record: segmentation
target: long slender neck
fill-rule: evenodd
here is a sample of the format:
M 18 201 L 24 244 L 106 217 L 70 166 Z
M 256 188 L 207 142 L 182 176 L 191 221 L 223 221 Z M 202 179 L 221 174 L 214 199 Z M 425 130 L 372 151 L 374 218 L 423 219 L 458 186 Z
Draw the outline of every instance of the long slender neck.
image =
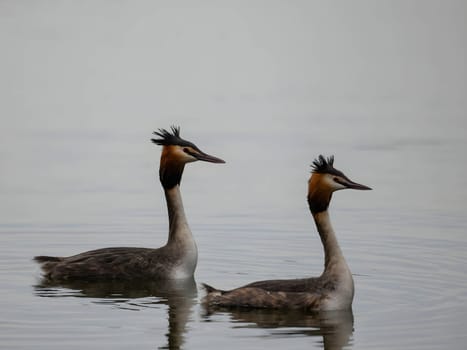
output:
M 313 214 L 314 220 L 322 242 L 324 248 L 325 258 L 325 272 L 330 272 L 337 265 L 342 265 L 343 262 L 347 266 L 345 259 L 341 250 L 338 243 L 336 236 L 332 227 L 329 215 L 328 210 L 324 210 Z
M 194 244 L 194 242 L 191 231 L 188 224 L 185 214 L 182 200 L 179 185 L 175 185 L 174 187 L 168 189 L 164 188 L 167 204 L 169 220 L 169 233 L 168 244 L 179 243 L 183 243 Z

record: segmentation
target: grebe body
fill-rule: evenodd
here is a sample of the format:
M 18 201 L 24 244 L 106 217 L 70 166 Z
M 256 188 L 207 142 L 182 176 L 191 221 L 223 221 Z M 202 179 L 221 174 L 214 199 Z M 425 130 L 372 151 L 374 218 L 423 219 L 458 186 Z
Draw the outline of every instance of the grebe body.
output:
M 55 281 L 88 280 L 120 280 L 143 279 L 155 280 L 162 279 L 179 279 L 192 278 L 196 267 L 198 258 L 197 247 L 186 218 L 180 190 L 180 183 L 185 164 L 199 160 L 214 163 L 225 163 L 222 159 L 206 154 L 192 143 L 181 138 L 179 128 L 173 126 L 170 132 L 163 129 L 153 133 L 160 138 L 152 139 L 155 144 L 163 146 L 160 162 L 159 177 L 163 187 L 168 208 L 169 226 L 169 232 L 167 244 L 159 249 L 130 247 L 119 247 L 98 249 L 67 257 L 36 256 L 35 260 L 40 263 L 46 279 Z
M 264 308 L 280 309 L 284 308 L 314 311 L 346 310 L 351 308 L 354 295 L 354 284 L 351 272 L 340 248 L 329 217 L 328 208 L 333 192 L 344 189 L 370 190 L 370 188 L 352 181 L 340 171 L 333 167 L 334 158 L 332 156 L 327 159 L 320 155 L 318 159 L 313 162 L 313 169 L 308 186 L 308 203 L 324 248 L 325 261 L 323 273 L 318 277 L 299 279 L 258 281 L 229 291 L 220 290 L 204 284 L 207 294 L 204 299 L 206 307 L 229 307 Z

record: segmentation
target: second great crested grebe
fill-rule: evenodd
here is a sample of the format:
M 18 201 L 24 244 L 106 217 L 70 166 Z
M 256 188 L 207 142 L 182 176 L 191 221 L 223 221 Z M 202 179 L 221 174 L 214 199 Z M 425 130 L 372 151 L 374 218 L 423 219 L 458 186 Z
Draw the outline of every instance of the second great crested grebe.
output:
M 323 245 L 325 258 L 324 271 L 321 276 L 301 279 L 273 280 L 258 281 L 229 291 L 218 290 L 208 285 L 204 284 L 207 294 L 204 299 L 204 303 L 209 307 L 228 307 L 304 309 L 310 311 L 350 310 L 354 294 L 354 285 L 352 275 L 341 250 L 331 224 L 328 212 L 328 208 L 333 192 L 344 189 L 371 190 L 369 187 L 353 182 L 340 171 L 333 167 L 334 156 L 325 159 L 321 154 L 318 159 L 313 162 L 313 168 L 308 187 L 308 203 Z
M 34 259 L 41 264 L 46 279 L 56 281 L 87 280 L 125 280 L 142 279 L 151 280 L 192 278 L 197 264 L 197 247 L 186 219 L 180 191 L 180 183 L 185 164 L 199 160 L 214 163 L 226 163 L 221 159 L 204 153 L 194 144 L 181 138 L 179 127 L 172 127 L 170 132 L 164 129 L 153 133 L 160 138 L 152 139 L 155 144 L 163 146 L 160 160 L 159 177 L 164 189 L 168 209 L 169 225 L 169 232 L 167 244 L 159 249 L 128 247 L 119 247 L 98 249 L 67 257 L 36 256 Z

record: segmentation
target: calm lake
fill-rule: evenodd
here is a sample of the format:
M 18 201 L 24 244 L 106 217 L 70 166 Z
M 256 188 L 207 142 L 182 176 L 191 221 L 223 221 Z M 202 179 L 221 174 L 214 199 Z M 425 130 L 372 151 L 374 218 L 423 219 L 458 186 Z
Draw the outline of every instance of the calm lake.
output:
M 204 0 L 199 3 L 154 1 L 117 2 L 1 1 L 0 10 L 1 73 L 0 140 L 0 349 L 220 349 L 464 349 L 467 341 L 465 322 L 467 315 L 467 136 L 467 9 L 465 3 L 425 1 L 380 3 L 361 1 L 331 5 L 315 2 L 226 2 L 224 6 Z M 186 213 L 200 252 L 195 280 L 173 285 L 112 283 L 104 284 L 42 285 L 39 267 L 31 259 L 36 255 L 66 256 L 97 248 L 117 246 L 158 247 L 166 243 L 168 227 L 165 199 L 157 176 L 160 148 L 149 142 L 153 129 L 181 125 L 181 135 L 208 153 L 223 158 L 227 164 L 194 163 L 186 166 L 181 186 Z M 236 311 L 210 312 L 202 306 L 202 281 L 225 290 L 261 279 L 294 278 L 320 275 L 324 263 L 321 243 L 305 200 L 311 162 L 320 154 L 335 155 L 335 166 L 355 181 L 373 187 L 373 191 L 341 191 L 334 195 L 330 210 L 334 228 L 355 280 L 353 311 L 317 315 L 283 311 Z

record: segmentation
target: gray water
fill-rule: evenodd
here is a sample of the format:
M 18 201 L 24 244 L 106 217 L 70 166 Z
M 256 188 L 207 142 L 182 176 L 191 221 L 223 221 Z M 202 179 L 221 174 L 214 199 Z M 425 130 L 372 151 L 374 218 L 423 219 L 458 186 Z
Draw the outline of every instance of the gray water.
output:
M 467 314 L 467 183 L 466 179 L 467 119 L 467 8 L 463 1 L 445 1 L 259 2 L 86 1 L 0 1 L 0 123 L 0 349 L 125 349 L 130 348 L 241 349 L 464 349 L 466 344 L 465 321 Z M 167 238 L 167 217 L 163 193 L 157 178 L 160 149 L 149 142 L 153 129 L 180 124 L 182 135 L 207 152 L 227 160 L 225 165 L 198 163 L 187 165 L 181 186 L 186 212 L 200 251 L 195 280 L 179 285 L 76 284 L 65 286 L 41 285 L 41 273 L 31 257 L 41 254 L 65 256 L 92 249 L 113 246 L 161 247 Z M 342 191 L 334 195 L 330 213 L 342 248 L 355 278 L 356 292 L 352 312 L 312 315 L 293 312 L 209 312 L 199 303 L 205 293 L 200 287 L 201 281 L 226 289 L 261 279 L 302 277 L 321 274 L 324 254 L 305 200 L 311 161 L 321 153 L 335 156 L 335 166 L 354 180 L 372 187 L 372 192 Z

